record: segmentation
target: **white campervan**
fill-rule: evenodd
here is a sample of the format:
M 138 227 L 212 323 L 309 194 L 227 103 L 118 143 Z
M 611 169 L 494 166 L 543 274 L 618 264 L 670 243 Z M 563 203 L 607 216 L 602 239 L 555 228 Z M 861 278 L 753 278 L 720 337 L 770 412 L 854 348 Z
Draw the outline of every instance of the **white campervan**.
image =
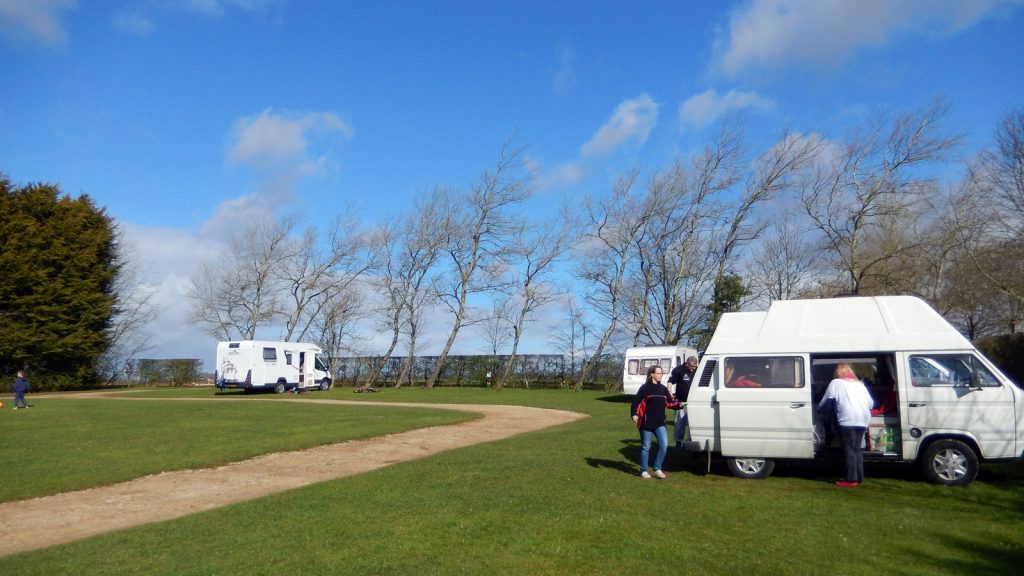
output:
M 627 395 L 635 395 L 645 381 L 647 369 L 655 365 L 660 365 L 665 375 L 663 383 L 668 384 L 668 375 L 673 368 L 684 362 L 690 356 L 697 357 L 696 349 L 679 346 L 647 346 L 645 347 L 631 347 L 627 349 L 624 360 L 623 375 L 623 392 Z
M 246 390 L 269 389 L 277 393 L 312 388 L 327 390 L 331 385 L 330 367 L 320 348 L 313 344 L 270 341 L 232 341 L 218 343 L 217 349 L 215 383 L 217 388 L 242 388 Z
M 816 409 L 838 363 L 850 363 L 875 400 L 865 451 L 865 460 L 919 462 L 930 482 L 965 486 L 975 478 L 980 462 L 1024 457 L 1024 392 L 977 351 L 974 346 L 923 300 L 905 296 L 881 296 L 774 302 L 768 311 L 724 314 L 702 359 L 687 401 L 691 441 L 684 445 L 688 450 L 724 456 L 733 475 L 745 478 L 764 478 L 771 474 L 776 459 L 811 459 L 836 455 L 837 448 L 826 440 Z

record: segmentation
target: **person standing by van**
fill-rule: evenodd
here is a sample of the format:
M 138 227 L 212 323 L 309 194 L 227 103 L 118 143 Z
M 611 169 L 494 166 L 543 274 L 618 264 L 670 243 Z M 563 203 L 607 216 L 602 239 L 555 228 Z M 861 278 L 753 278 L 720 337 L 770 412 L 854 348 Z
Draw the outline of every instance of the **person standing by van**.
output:
M 697 369 L 698 361 L 695 356 L 689 356 L 686 361 L 673 369 L 668 380 L 669 384 L 675 384 L 674 396 L 678 403 L 686 404 L 692 381 Z M 676 448 L 680 448 L 688 421 L 684 405 L 676 411 L 674 426 L 674 438 Z
M 874 403 L 863 382 L 859 380 L 849 364 L 843 363 L 837 366 L 834 373 L 834 378 L 830 383 L 819 405 L 819 409 L 825 408 L 830 402 L 834 403 L 839 427 L 839 434 L 844 453 L 845 471 L 845 479 L 835 483 L 839 487 L 857 487 L 864 481 L 862 442 L 871 417 L 870 412 Z
M 668 436 L 665 421 L 665 408 L 678 408 L 679 402 L 673 402 L 669 390 L 661 382 L 663 371 L 659 364 L 648 368 L 645 382 L 640 388 L 635 396 L 631 406 L 631 417 L 639 429 L 641 438 L 640 467 L 640 477 L 649 480 L 652 476 L 648 469 L 652 438 L 656 437 L 658 445 L 653 468 L 653 476 L 659 479 L 666 478 L 662 468 L 667 451 Z

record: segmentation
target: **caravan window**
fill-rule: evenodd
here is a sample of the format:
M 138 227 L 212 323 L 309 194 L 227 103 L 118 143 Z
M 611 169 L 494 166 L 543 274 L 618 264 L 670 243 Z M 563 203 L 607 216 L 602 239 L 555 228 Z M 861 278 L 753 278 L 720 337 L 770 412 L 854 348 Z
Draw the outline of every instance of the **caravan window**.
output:
M 667 373 L 672 369 L 672 358 L 643 358 L 641 359 L 630 359 L 627 363 L 627 373 L 630 375 L 646 375 L 647 371 L 651 366 L 660 365 L 664 372 Z
M 912 355 L 909 360 L 912 385 L 916 387 L 945 386 L 964 386 L 987 387 L 999 386 L 999 382 L 992 373 L 970 354 L 930 354 L 926 355 Z
M 724 375 L 725 388 L 802 388 L 805 384 L 803 365 L 803 359 L 799 357 L 730 357 L 725 360 Z
M 263 348 L 263 357 L 264 361 L 270 362 L 272 361 L 276 361 L 277 357 L 276 353 L 276 349 L 272 347 Z

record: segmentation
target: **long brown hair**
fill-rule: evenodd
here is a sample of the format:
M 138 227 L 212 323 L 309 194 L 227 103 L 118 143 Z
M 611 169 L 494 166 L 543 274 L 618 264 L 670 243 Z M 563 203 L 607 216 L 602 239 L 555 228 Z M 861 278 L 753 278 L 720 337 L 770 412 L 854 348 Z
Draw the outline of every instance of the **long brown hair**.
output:
M 661 365 L 656 364 L 652 366 L 647 370 L 645 384 L 650 384 L 654 382 L 652 376 L 656 370 L 662 370 Z

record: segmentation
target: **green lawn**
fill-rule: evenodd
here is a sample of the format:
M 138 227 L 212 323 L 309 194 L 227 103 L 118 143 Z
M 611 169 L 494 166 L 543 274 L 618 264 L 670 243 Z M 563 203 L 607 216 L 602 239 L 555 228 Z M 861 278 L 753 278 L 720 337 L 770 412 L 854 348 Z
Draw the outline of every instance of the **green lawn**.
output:
M 312 396 L 352 400 L 507 403 L 561 408 L 589 413 L 593 418 L 501 441 L 470 447 L 193 516 L 2 559 L 3 574 L 634 574 L 677 573 L 688 574 L 1017 574 L 1024 555 L 1024 475 L 1021 464 L 985 465 L 977 481 L 964 490 L 926 484 L 912 466 L 867 466 L 868 484 L 855 490 L 838 490 L 830 484 L 838 470 L 831 467 L 780 465 L 771 479 L 748 482 L 730 477 L 719 462 L 706 475 L 703 462 L 670 451 L 667 481 L 641 480 L 634 473 L 638 439 L 627 414 L 628 405 L 607 394 L 585 392 L 459 389 L 405 389 L 358 396 L 345 389 Z M 103 411 L 114 436 L 134 429 L 121 418 L 126 403 L 39 400 L 30 425 L 61 410 Z M 267 398 L 268 402 L 237 402 L 239 410 L 287 408 Z M 11 445 L 10 412 L 2 418 L 5 457 Z M 167 391 L 165 396 L 211 395 L 211 391 Z M 336 409 L 349 414 L 351 407 L 286 406 L 300 410 Z M 219 418 L 220 403 L 214 403 L 202 420 Z M 38 452 L 55 469 L 63 464 L 52 454 Z M 199 419 L 194 410 L 177 413 L 191 424 Z

